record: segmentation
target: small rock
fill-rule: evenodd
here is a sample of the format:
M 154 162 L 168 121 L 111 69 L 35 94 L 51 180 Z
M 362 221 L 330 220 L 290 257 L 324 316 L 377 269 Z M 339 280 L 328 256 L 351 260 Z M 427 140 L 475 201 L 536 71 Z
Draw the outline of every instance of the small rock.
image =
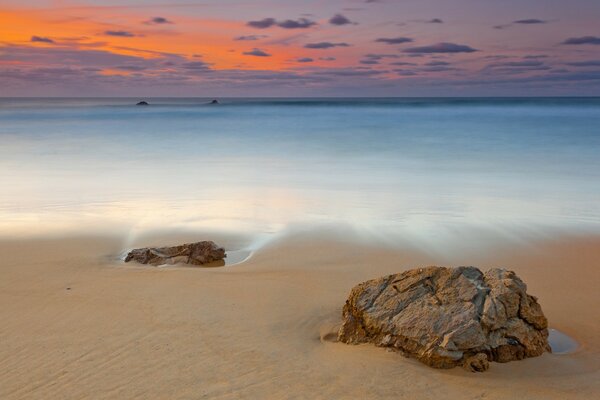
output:
M 217 99 L 213 99 L 210 103 L 211 104 L 219 104 L 219 101 Z
M 125 262 L 134 261 L 144 264 L 158 265 L 182 263 L 196 265 L 201 265 L 220 261 L 222 262 L 226 256 L 224 248 L 217 246 L 213 241 L 200 241 L 202 242 L 190 243 L 171 247 L 149 248 L 142 248 L 131 250 L 125 258 Z
M 149 103 L 145 101 L 141 101 L 136 104 L 138 106 L 148 106 L 149 104 Z
M 463 368 L 471 372 L 484 372 L 489 369 L 489 362 L 486 354 L 482 353 L 475 354 L 477 355 L 469 357 L 464 361 Z

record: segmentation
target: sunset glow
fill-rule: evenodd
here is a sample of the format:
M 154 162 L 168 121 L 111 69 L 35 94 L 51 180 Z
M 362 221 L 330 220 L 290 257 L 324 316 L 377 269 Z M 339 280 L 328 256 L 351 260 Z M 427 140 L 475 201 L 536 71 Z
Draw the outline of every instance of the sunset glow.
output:
M 459 8 L 439 1 L 435 8 L 417 1 L 332 1 L 325 5 L 312 1 L 215 1 L 162 4 L 132 0 L 108 2 L 79 1 L 4 1 L 0 6 L 0 80 L 3 96 L 141 95 L 170 96 L 244 96 L 250 91 L 256 96 L 376 95 L 393 96 L 416 95 L 555 95 L 596 95 L 600 86 L 600 33 L 596 24 L 600 16 L 600 4 L 593 1 L 549 2 L 541 13 L 532 0 L 519 2 L 519 7 L 508 7 L 499 3 L 483 8 L 464 0 Z

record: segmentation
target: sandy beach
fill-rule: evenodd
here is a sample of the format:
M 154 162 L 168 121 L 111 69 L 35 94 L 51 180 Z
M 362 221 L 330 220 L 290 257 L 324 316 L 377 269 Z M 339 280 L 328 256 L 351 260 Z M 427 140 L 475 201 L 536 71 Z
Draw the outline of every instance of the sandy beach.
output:
M 154 267 L 125 264 L 117 258 L 124 249 L 123 237 L 91 237 L 5 240 L 0 243 L 0 322 L 0 399 L 198 399 L 202 398 L 367 399 L 442 399 L 592 399 L 600 393 L 600 323 L 597 307 L 600 301 L 600 237 L 586 236 L 554 237 L 518 245 L 500 242 L 492 249 L 466 251 L 444 258 L 411 247 L 367 245 L 356 237 L 307 232 L 287 235 L 258 249 L 250 259 L 240 264 L 220 268 Z M 364 280 L 422 265 L 475 265 L 485 269 L 499 265 L 514 270 L 528 285 L 528 292 L 538 297 L 551 326 L 578 340 L 580 347 L 569 355 L 545 354 L 541 357 L 504 364 L 493 363 L 488 373 L 474 374 L 461 369 L 437 370 L 372 345 L 352 346 L 323 340 L 341 319 L 341 308 L 352 286 Z M 229 250 L 244 245 L 244 238 L 212 235 Z M 141 238 L 134 244 L 154 244 L 160 236 Z M 206 234 L 186 235 L 168 240 L 208 238 Z

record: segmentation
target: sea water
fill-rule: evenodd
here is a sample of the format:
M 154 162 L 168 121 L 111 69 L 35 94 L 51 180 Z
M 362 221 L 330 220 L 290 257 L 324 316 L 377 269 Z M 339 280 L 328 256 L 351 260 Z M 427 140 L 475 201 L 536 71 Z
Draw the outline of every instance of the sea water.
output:
M 281 232 L 294 226 L 342 226 L 357 230 L 426 238 L 468 227 L 503 232 L 543 232 L 547 230 L 600 231 L 600 98 L 533 98 L 239 99 L 219 99 L 221 104 L 209 105 L 210 99 L 122 98 L 76 99 L 0 98 L 0 236 L 14 236 L 97 231 L 142 232 L 155 229 L 218 230 L 260 234 Z M 148 101 L 150 106 L 135 106 L 140 99 Z

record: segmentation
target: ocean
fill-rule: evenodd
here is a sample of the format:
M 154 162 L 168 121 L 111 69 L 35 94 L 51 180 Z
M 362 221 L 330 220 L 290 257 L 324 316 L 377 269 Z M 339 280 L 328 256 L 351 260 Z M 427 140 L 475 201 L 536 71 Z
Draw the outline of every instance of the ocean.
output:
M 464 230 L 504 233 L 543 234 L 549 231 L 600 232 L 600 98 L 460 98 L 258 99 L 223 98 L 217 106 L 208 104 L 211 99 L 153 98 L 89 98 L 81 99 L 1 98 L 0 109 L 0 237 L 93 232 L 136 234 L 157 229 L 238 232 L 257 235 L 272 235 L 291 230 L 318 227 L 336 227 L 386 238 L 405 237 L 420 239 L 459 237 Z M 148 101 L 150 106 L 135 106 L 140 99 Z

